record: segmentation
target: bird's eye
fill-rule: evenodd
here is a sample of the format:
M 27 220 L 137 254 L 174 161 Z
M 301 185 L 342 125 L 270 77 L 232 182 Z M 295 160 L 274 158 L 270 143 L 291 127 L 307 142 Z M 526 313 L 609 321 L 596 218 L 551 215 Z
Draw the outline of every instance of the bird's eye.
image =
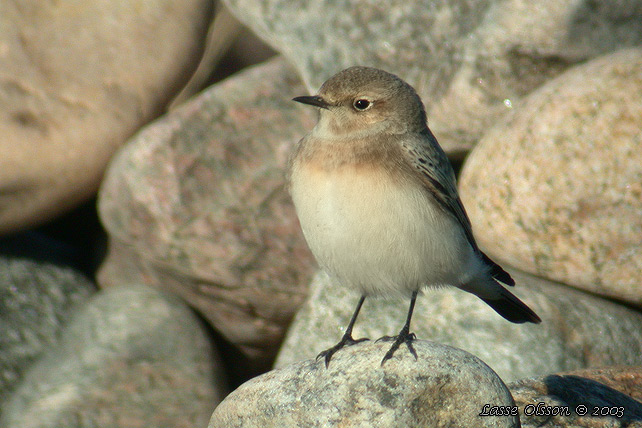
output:
M 364 111 L 370 108 L 372 104 L 369 100 L 365 99 L 357 99 L 353 102 L 353 106 L 356 110 L 360 111 Z

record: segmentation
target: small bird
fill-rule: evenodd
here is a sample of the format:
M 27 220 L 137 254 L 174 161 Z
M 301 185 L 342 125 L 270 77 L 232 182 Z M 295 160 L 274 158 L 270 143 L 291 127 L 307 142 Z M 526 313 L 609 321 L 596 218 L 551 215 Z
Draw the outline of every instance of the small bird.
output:
M 297 144 L 289 160 L 289 188 L 305 239 L 320 266 L 336 281 L 359 292 L 361 297 L 342 338 L 336 345 L 320 353 L 317 358 L 324 357 L 327 368 L 333 355 L 342 348 L 368 339 L 353 339 L 352 331 L 365 297 L 378 295 L 411 297 L 405 324 L 398 335 L 380 339 L 394 342 L 380 364 L 386 363 L 403 342 L 416 359 L 410 324 L 418 292 L 423 287 L 451 285 L 478 296 L 505 319 L 514 323 L 542 322 L 535 313 L 502 285 L 514 286 L 512 277 L 478 248 L 472 232 L 471 224 L 457 192 L 456 180 L 452 166 L 429 128 L 423 103 L 414 89 L 397 76 L 375 68 L 356 66 L 337 73 L 322 85 L 317 95 L 295 97 L 294 101 L 317 107 L 320 115 L 316 126 Z

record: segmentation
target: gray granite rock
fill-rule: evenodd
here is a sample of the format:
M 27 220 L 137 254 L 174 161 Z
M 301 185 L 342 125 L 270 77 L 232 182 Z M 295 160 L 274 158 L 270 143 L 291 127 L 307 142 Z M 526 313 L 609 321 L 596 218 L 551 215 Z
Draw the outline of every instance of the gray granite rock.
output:
M 161 113 L 164 106 L 181 87 L 197 63 L 210 14 L 211 2 L 207 0 L 152 0 L 60 2 L 19 1 L 0 2 L 0 160 L 0 234 L 42 223 L 88 199 L 95 194 L 109 159 L 120 145 L 139 127 Z
M 431 340 L 466 350 L 484 360 L 506 381 L 575 369 L 620 364 L 642 364 L 642 314 L 605 300 L 548 281 L 510 270 L 517 284 L 513 292 L 526 302 L 543 319 L 540 325 L 513 324 L 503 319 L 477 297 L 453 288 L 427 290 L 418 298 L 411 326 L 419 339 Z M 325 274 L 320 273 L 313 282 L 310 297 L 296 317 L 289 330 L 275 365 L 279 367 L 314 356 L 338 342 L 357 302 L 358 296 L 341 286 L 331 283 Z M 372 299 L 366 300 L 355 326 L 353 337 L 369 337 L 373 339 L 397 333 L 404 323 L 409 301 Z
M 51 348 L 26 374 L 24 379 L 8 400 L 3 403 L 0 424 L 2 428 L 18 427 L 41 428 L 49 427 L 82 428 L 99 426 L 105 428 L 142 427 L 172 427 L 191 428 L 205 425 L 214 407 L 224 395 L 221 374 L 210 344 L 201 325 L 192 312 L 175 298 L 168 298 L 157 291 L 143 286 L 110 288 L 100 292 L 75 315 L 64 330 L 59 343 Z
M 523 270 L 595 293 L 642 305 L 642 134 L 640 128 L 642 113 L 642 49 L 630 49 L 599 58 L 570 70 L 536 91 L 504 121 L 489 131 L 469 157 L 461 174 L 460 189 L 479 243 L 493 256 Z
M 425 0 L 396 0 L 384 2 L 365 0 L 345 0 L 326 2 L 311 0 L 294 2 L 283 0 L 224 0 L 233 13 L 298 68 L 310 92 L 316 91 L 322 82 L 341 69 L 354 65 L 374 66 L 398 74 L 415 87 L 426 102 L 431 126 L 447 151 L 469 149 L 489 125 L 519 103 L 523 96 L 575 63 L 621 47 L 639 44 L 642 40 L 642 21 L 637 0 L 627 0 L 615 3 L 571 1 L 542 3 L 517 0 L 461 0 L 447 1 Z
M 304 299 L 314 263 L 301 234 L 291 201 L 285 186 L 284 168 L 291 148 L 314 124 L 314 112 L 299 107 L 290 99 L 305 92 L 297 76 L 282 58 L 277 59 L 245 71 L 214 86 L 139 133 L 116 157 L 107 174 L 100 193 L 99 208 L 101 219 L 111 238 L 111 252 L 98 277 L 102 286 L 110 286 L 134 281 L 143 282 L 179 295 L 196 308 L 228 340 L 259 365 L 271 361 L 293 315 Z
M 307 360 L 272 371 L 246 382 L 228 396 L 215 410 L 210 421 L 209 428 L 225 428 L 366 427 L 380 428 L 389 427 L 519 427 L 519 416 L 479 417 L 485 404 L 490 403 L 500 406 L 514 406 L 512 397 L 499 377 L 479 359 L 461 350 L 426 341 L 417 341 L 413 343 L 419 357 L 416 361 L 404 346 L 382 367 L 379 362 L 391 344 L 366 342 L 349 347 L 336 354 L 327 370 L 323 361 Z
M 70 268 L 24 259 L 1 256 L 0 264 L 0 403 L 5 402 L 13 389 L 30 365 L 58 342 L 60 331 L 76 308 L 88 299 L 95 288 L 87 278 Z
M 615 366 L 596 369 L 592 369 L 548 375 L 537 379 L 527 379 L 508 384 L 518 408 L 523 428 L 542 428 L 565 427 L 590 428 L 642 428 L 642 367 Z

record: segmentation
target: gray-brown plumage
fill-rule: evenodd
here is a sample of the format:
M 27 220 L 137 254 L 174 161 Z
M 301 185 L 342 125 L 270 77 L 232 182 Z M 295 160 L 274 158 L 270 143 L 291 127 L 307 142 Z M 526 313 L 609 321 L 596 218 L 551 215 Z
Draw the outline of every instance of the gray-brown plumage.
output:
M 415 356 L 409 326 L 417 293 L 424 286 L 451 285 L 478 296 L 510 322 L 541 322 L 535 313 L 500 284 L 514 285 L 513 278 L 477 247 L 471 225 L 457 192 L 455 176 L 448 159 L 427 126 L 423 104 L 414 89 L 396 76 L 375 68 L 353 67 L 336 74 L 323 84 L 318 95 L 298 97 L 293 100 L 318 107 L 320 112 L 318 124 L 296 147 L 291 158 L 289 173 L 290 189 L 304 235 L 319 264 L 336 281 L 359 292 L 362 296 L 341 342 L 323 353 L 327 365 L 338 348 L 358 342 L 351 337 L 352 328 L 365 297 L 371 295 L 404 295 L 412 297 L 405 325 L 397 336 L 381 364 L 392 356 L 401 343 L 406 343 Z

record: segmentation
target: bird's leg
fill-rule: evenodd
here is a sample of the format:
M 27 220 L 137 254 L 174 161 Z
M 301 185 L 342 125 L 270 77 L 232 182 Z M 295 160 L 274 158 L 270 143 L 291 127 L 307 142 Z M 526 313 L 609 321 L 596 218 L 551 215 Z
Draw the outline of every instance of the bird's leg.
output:
M 328 367 L 333 354 L 345 346 L 349 346 L 370 339 L 366 338 L 354 339 L 352 337 L 352 331 L 358 315 L 366 296 L 364 294 L 360 299 L 349 323 L 342 338 L 337 344 L 330 348 L 322 352 L 317 356 L 317 360 L 323 356 L 325 360 L 325 364 L 326 368 Z
M 411 318 L 413 313 L 418 291 L 414 291 L 412 295 L 409 310 L 407 316 L 406 322 L 397 336 L 385 336 L 378 340 L 389 341 L 394 340 L 393 344 L 383 358 L 381 364 L 382 366 L 389 359 L 390 359 L 402 343 L 406 344 L 411 354 L 417 359 L 417 354 L 411 342 L 416 339 L 415 334 L 409 332 Z

